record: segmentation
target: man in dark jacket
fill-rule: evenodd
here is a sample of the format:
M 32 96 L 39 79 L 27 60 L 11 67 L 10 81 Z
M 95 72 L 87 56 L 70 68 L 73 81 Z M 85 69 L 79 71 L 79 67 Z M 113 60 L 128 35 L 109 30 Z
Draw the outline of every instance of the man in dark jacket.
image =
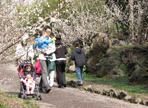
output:
M 55 41 L 56 49 L 55 53 L 56 55 L 56 67 L 57 77 L 58 87 L 61 88 L 66 87 L 66 82 L 65 73 L 66 61 L 66 57 L 65 56 L 68 52 L 66 47 L 61 41 L 61 36 L 57 35 L 59 36 L 56 36 L 56 43 Z
M 75 62 L 76 70 L 75 70 L 77 75 L 78 81 L 78 86 L 82 86 L 83 84 L 83 66 L 84 66 L 86 61 L 85 56 L 85 55 L 84 51 L 80 48 L 79 47 L 79 42 L 78 41 L 74 41 L 73 44 L 73 45 L 75 48 L 76 49 L 72 51 L 71 59 L 74 60 L 75 60 Z

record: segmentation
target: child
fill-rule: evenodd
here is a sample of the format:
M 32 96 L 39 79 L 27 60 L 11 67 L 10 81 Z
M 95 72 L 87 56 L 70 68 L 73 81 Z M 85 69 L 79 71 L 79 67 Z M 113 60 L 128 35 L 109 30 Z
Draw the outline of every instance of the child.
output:
M 21 80 L 25 85 L 26 83 L 26 89 L 27 91 L 24 93 L 29 94 L 36 94 L 33 92 L 35 87 L 35 82 L 31 76 L 30 74 L 29 74 L 25 76 L 27 77 L 23 80 L 22 78 Z M 30 92 L 29 90 L 30 88 L 31 90 Z
M 86 60 L 85 59 L 85 55 L 84 51 L 80 48 L 79 47 L 79 42 L 78 41 L 74 41 L 73 44 L 73 45 L 75 48 L 76 49 L 72 51 L 71 59 L 74 60 L 75 60 L 76 70 L 75 70 L 77 75 L 78 81 L 78 86 L 82 86 L 83 84 L 83 67 L 85 64 Z
M 35 88 L 35 82 L 31 76 L 31 74 L 29 74 L 29 72 L 31 73 L 30 71 L 31 71 L 31 66 L 30 65 L 28 65 L 25 67 L 26 72 L 24 72 L 24 75 L 26 75 L 26 78 L 25 79 L 21 78 L 21 80 L 23 83 L 26 84 L 26 89 L 27 91 L 25 92 L 26 94 L 34 94 L 33 90 L 34 91 L 34 88 Z M 31 89 L 31 91 L 28 90 Z M 27 72 L 28 72 L 28 73 Z M 27 74 L 27 75 L 26 75 Z
M 38 55 L 36 59 L 37 59 L 36 65 L 35 63 L 36 72 L 37 74 L 41 74 L 41 71 L 39 58 Z
M 42 30 L 41 35 L 42 36 L 37 37 L 35 40 L 35 45 L 34 43 L 33 48 L 36 49 L 37 47 L 37 51 L 38 51 L 42 52 L 43 50 L 43 52 L 48 49 L 48 45 L 53 42 L 53 39 L 48 40 L 48 38 L 44 35 L 46 35 L 45 30 Z M 47 60 L 51 58 L 52 58 L 52 56 L 45 53 L 44 55 Z

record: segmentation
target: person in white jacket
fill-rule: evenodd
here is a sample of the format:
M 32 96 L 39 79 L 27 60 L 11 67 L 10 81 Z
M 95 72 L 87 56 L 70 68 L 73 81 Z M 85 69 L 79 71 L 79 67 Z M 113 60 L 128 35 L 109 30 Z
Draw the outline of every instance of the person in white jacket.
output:
M 15 58 L 19 60 L 18 61 L 17 60 L 18 64 L 25 60 L 29 60 L 30 59 L 33 64 L 34 51 L 33 53 L 33 46 L 32 45 L 27 43 L 26 40 L 26 39 L 30 37 L 25 33 L 22 37 L 23 41 L 18 44 L 17 45 L 15 54 Z
M 56 47 L 55 46 L 55 42 L 56 38 L 53 38 L 53 42 L 50 44 L 49 45 L 49 50 L 52 58 L 50 60 L 51 64 L 50 62 L 49 72 L 47 78 L 50 88 L 54 87 L 53 86 L 54 80 L 55 66 L 56 57 L 55 54 Z M 50 76 L 50 80 L 49 78 Z M 50 67 L 51 67 L 51 68 L 50 69 Z
M 45 94 L 46 93 L 50 92 L 51 89 L 48 82 L 47 78 L 49 71 L 50 61 L 44 56 L 47 55 L 47 56 L 52 53 L 51 50 L 48 50 L 49 47 L 47 46 L 46 48 L 45 45 L 42 45 L 43 47 L 42 51 L 40 52 L 39 57 L 41 70 L 42 75 L 41 73 L 41 78 L 39 86 L 39 91 L 42 92 L 45 90 Z M 44 43 L 49 45 L 52 40 L 53 43 L 53 40 L 49 37 L 52 30 L 52 28 L 48 26 L 44 28 L 45 32 L 45 38 L 46 36 L 45 41 Z

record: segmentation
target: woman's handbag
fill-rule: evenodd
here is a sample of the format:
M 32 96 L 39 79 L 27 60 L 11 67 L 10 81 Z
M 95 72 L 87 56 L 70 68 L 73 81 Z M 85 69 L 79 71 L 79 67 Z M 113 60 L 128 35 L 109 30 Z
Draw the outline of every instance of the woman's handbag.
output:
M 55 65 L 54 61 L 51 61 L 49 68 L 49 70 L 55 70 Z

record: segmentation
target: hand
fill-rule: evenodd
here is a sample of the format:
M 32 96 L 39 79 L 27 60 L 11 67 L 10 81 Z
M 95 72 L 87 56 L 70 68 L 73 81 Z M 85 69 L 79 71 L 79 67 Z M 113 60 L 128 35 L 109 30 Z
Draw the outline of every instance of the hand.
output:
M 41 51 L 42 55 L 43 54 L 47 53 L 45 51 Z
M 23 78 L 21 78 L 20 81 L 23 82 Z
M 29 55 L 29 59 L 32 59 L 31 55 L 30 57 Z

